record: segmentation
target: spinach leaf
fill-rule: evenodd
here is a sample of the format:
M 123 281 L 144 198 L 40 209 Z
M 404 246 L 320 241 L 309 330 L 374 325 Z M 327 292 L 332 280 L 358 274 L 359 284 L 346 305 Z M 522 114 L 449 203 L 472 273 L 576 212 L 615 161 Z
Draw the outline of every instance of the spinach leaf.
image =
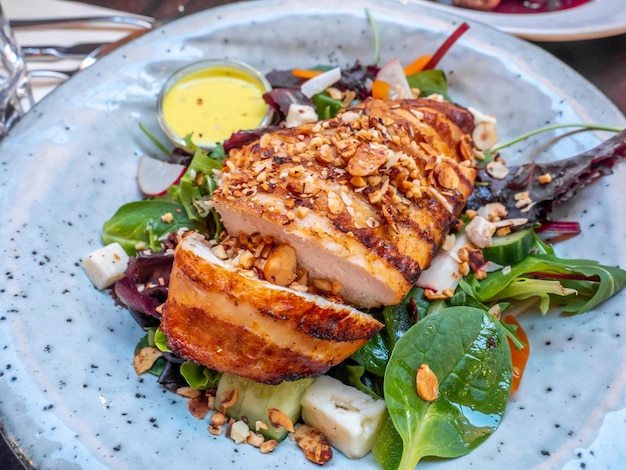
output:
M 344 361 L 331 369 L 328 374 L 344 383 L 353 387 L 377 399 L 383 399 L 383 381 L 381 377 L 368 373 L 363 366 L 352 364 L 348 361 Z
M 372 454 L 377 462 L 380 464 L 383 470 L 398 470 L 402 458 L 403 448 L 402 440 L 391 419 L 388 412 L 386 412 L 382 426 L 379 430 L 372 450 Z
M 200 222 L 190 220 L 179 203 L 163 199 L 148 199 L 128 203 L 121 206 L 113 216 L 104 224 L 102 236 L 103 243 L 119 242 L 128 254 L 135 255 L 138 246 L 144 246 L 155 251 L 161 251 L 161 244 L 160 239 L 166 235 L 182 228 L 202 230 L 203 226 Z M 172 219 L 169 223 L 161 219 L 167 214 L 171 214 Z
M 406 78 L 411 88 L 416 88 L 420 90 L 420 96 L 425 97 L 432 94 L 441 94 L 447 101 L 451 101 L 448 92 L 447 81 L 444 72 L 440 70 L 427 70 L 411 75 Z
M 388 343 L 393 350 L 398 340 L 419 320 L 425 316 L 430 304 L 424 297 L 424 290 L 415 286 L 399 304 L 387 306 L 383 309 L 383 315 L 386 333 L 388 337 Z
M 380 331 L 350 357 L 366 370 L 380 377 L 384 377 L 384 373 L 390 354 L 390 350 L 385 337 Z
M 470 452 L 490 436 L 500 423 L 508 400 L 512 378 L 511 354 L 504 332 L 492 316 L 479 309 L 468 307 L 450 307 L 429 315 L 415 325 L 400 338 L 393 351 L 385 375 L 385 398 L 391 419 L 403 442 L 403 452 L 398 468 L 402 470 L 411 469 L 425 456 L 456 457 Z M 428 402 L 419 397 L 416 390 L 416 370 L 423 364 L 427 364 L 437 377 L 440 395 L 434 401 Z
M 426 316 L 433 307 L 433 303 L 426 299 L 422 288 L 414 287 L 399 304 L 387 306 L 382 309 L 382 320 L 386 327 L 371 339 L 355 353 L 350 357 L 369 372 L 382 378 L 389 359 L 390 353 L 398 340 L 418 321 Z
M 577 314 L 587 312 L 623 289 L 626 285 L 626 271 L 615 267 L 601 265 L 598 261 L 577 259 L 565 260 L 549 254 L 536 254 L 528 257 L 519 263 L 511 267 L 510 271 L 502 271 L 491 273 L 485 280 L 477 281 L 473 276 L 469 276 L 460 282 L 460 287 L 470 296 L 481 302 L 486 304 L 508 299 L 520 300 L 536 297 L 540 300 L 540 310 L 545 314 L 553 303 L 558 304 L 563 312 Z

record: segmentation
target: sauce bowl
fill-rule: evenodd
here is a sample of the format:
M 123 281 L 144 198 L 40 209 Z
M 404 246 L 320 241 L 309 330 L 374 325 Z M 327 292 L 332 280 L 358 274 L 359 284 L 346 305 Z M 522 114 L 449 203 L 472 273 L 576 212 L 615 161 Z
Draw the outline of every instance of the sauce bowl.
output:
M 271 90 L 271 86 L 262 73 L 246 63 L 233 60 L 211 59 L 193 63 L 182 68 L 169 77 L 161 89 L 158 100 L 158 121 L 166 135 L 176 146 L 187 147 L 186 138 L 190 135 L 192 143 L 201 148 L 210 150 L 239 130 L 249 130 L 265 126 L 271 122 L 273 112 L 263 99 L 263 94 Z

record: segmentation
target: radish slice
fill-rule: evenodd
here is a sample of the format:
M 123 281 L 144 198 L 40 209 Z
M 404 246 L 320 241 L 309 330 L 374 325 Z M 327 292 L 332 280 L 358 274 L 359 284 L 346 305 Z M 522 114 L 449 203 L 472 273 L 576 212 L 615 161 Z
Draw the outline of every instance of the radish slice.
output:
M 459 273 L 460 261 L 457 254 L 459 249 L 468 244 L 468 240 L 465 234 L 457 235 L 456 240 L 452 248 L 446 251 L 441 249 L 433 259 L 429 268 L 423 271 L 417 281 L 416 285 L 421 288 L 428 289 L 438 292 L 442 292 L 447 289 L 455 290 L 458 285 L 458 281 L 461 276 Z
M 389 94 L 389 99 L 408 99 L 412 98 L 412 93 L 403 69 L 398 59 L 393 59 L 383 66 L 379 71 L 375 79 L 388 83 L 390 87 Z
M 186 166 L 179 164 L 166 162 L 153 158 L 142 156 L 138 162 L 137 179 L 140 190 L 147 196 L 156 196 L 163 195 L 170 186 L 178 182 L 186 170 Z
M 301 85 L 301 91 L 308 99 L 315 95 L 322 92 L 337 82 L 341 79 L 341 71 L 340 67 L 336 67 L 325 72 L 308 80 Z

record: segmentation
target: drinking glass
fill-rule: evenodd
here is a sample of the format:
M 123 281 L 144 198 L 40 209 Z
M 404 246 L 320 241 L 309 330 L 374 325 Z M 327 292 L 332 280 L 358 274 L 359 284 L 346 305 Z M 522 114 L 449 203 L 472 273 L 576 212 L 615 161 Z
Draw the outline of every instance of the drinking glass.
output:
M 16 41 L 11 26 L 0 5 L 0 123 L 0 138 L 4 137 L 15 123 L 30 109 L 34 101 L 30 79 L 24 58 Z

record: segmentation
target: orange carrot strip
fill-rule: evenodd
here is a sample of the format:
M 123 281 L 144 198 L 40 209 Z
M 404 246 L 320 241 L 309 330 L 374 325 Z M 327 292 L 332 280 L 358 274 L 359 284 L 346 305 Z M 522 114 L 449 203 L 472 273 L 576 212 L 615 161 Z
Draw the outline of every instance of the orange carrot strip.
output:
M 292 75 L 299 78 L 308 79 L 312 78 L 321 74 L 324 72 L 320 70 L 300 69 L 292 69 L 291 71 Z
M 390 84 L 381 80 L 375 80 L 372 84 L 372 97 L 379 99 L 389 99 Z
M 404 72 L 406 76 L 409 76 L 421 72 L 429 61 L 431 60 L 432 55 L 422 55 L 415 60 L 404 68 Z
M 521 349 L 517 349 L 510 339 L 507 338 L 511 351 L 513 370 L 513 377 L 511 389 L 511 393 L 517 391 L 530 353 L 530 347 L 527 336 L 525 332 L 517 320 L 513 315 L 508 315 L 502 320 L 509 324 L 513 324 L 518 326 L 516 332 L 517 336 L 526 346 Z

